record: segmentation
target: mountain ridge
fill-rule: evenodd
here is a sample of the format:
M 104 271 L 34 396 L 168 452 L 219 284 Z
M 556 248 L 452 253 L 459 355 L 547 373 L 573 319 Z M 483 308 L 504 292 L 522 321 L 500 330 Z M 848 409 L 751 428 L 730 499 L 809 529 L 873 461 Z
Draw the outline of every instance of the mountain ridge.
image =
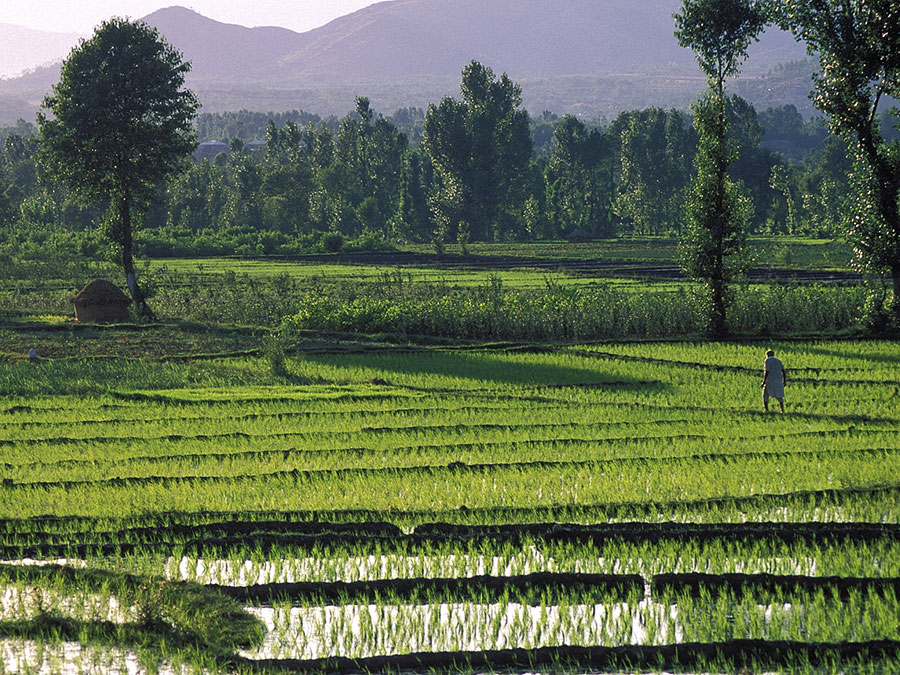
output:
M 82 36 L 77 33 L 43 31 L 6 23 L 0 23 L 0 78 L 9 78 L 21 76 L 25 72 L 54 62 L 60 59 L 74 47 Z
M 304 33 L 268 26 L 251 28 L 218 22 L 179 5 L 161 9 L 143 17 L 193 64 L 186 83 L 199 94 L 206 110 L 266 109 L 261 102 L 323 114 L 343 114 L 352 108 L 353 95 L 367 95 L 400 107 L 428 105 L 423 96 L 457 95 L 460 72 L 473 59 L 522 83 L 525 103 L 547 110 L 560 101 L 557 113 L 608 114 L 623 106 L 684 107 L 704 86 L 693 53 L 676 45 L 672 15 L 681 5 L 680 0 L 493 0 L 388 0 L 368 6 Z M 747 78 L 760 78 L 780 63 L 803 58 L 804 50 L 789 34 L 770 29 L 752 49 L 744 71 Z M 13 80 L 0 81 L 0 119 L 5 100 L 12 97 L 36 107 L 58 78 L 59 64 Z M 609 91 L 577 90 L 579 80 L 594 82 Z M 565 96 L 553 94 L 554 83 L 565 90 Z
M 150 25 L 156 27 L 164 38 L 183 53 L 192 66 L 190 78 L 194 80 L 241 80 L 257 77 L 268 69 L 284 54 L 303 45 L 303 34 L 285 28 L 270 26 L 252 28 L 215 21 L 185 7 L 173 6 L 156 11 L 140 19 Z

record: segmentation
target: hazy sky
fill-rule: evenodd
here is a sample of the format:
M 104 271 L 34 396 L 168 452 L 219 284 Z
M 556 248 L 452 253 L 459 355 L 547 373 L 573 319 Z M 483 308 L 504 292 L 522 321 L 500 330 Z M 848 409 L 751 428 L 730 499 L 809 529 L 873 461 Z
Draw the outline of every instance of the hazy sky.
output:
M 0 0 L 0 23 L 12 24 L 40 30 L 89 34 L 98 23 L 112 16 L 126 16 L 133 19 L 141 18 L 158 9 L 175 5 L 187 7 L 217 21 L 248 26 L 280 26 L 301 32 L 320 26 L 335 18 L 373 4 L 376 0 L 119 0 Z

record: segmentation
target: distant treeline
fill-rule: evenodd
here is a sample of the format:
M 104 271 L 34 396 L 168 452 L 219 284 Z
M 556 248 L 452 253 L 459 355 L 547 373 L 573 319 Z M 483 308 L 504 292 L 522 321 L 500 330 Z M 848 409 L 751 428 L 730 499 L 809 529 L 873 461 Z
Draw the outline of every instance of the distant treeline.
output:
M 609 122 L 543 113 L 534 117 L 522 108 L 519 86 L 475 62 L 464 71 L 461 99 L 447 98 L 427 109 L 404 108 L 387 117 L 373 111 L 364 97 L 346 117 L 323 119 L 305 112 L 201 114 L 197 120 L 198 139 L 225 141 L 230 150 L 204 159 L 197 153 L 182 174 L 160 189 L 136 234 L 136 251 L 150 256 L 292 253 L 357 247 L 371 249 L 407 242 L 465 245 L 473 241 L 557 239 L 577 229 L 596 237 L 675 234 L 681 229 L 684 192 L 692 172 L 697 142 L 689 115 L 674 109 L 651 108 L 626 112 Z M 736 95 L 729 100 L 730 129 L 741 150 L 731 174 L 744 185 L 755 207 L 751 228 L 756 232 L 836 236 L 849 194 L 849 163 L 845 146 L 817 118 L 804 120 L 793 105 L 759 111 Z M 62 186 L 48 182 L 39 172 L 35 126 L 21 121 L 16 127 L 0 130 L 0 256 L 100 256 L 108 243 L 96 226 L 105 222 L 105 207 L 80 207 Z M 247 142 L 266 141 L 265 149 L 250 151 Z
M 242 110 L 234 112 L 199 113 L 196 123 L 198 142 L 219 140 L 228 143 L 235 138 L 244 142 L 265 141 L 270 120 L 280 129 L 289 121 L 301 126 L 324 126 L 335 132 L 340 128 L 341 118 L 334 116 L 323 117 L 317 114 L 294 110 L 287 112 L 259 112 Z M 760 147 L 778 152 L 790 160 L 799 161 L 811 151 L 823 149 L 829 133 L 820 117 L 804 119 L 793 104 L 767 109 L 756 114 L 764 136 Z M 554 131 L 564 118 L 549 111 L 543 111 L 540 115 L 529 117 L 534 152 L 537 157 L 546 156 L 550 151 Z M 408 136 L 411 147 L 420 143 L 424 134 L 425 110 L 415 107 L 407 107 L 396 110 L 386 118 Z M 583 120 L 591 128 L 606 128 L 611 124 L 603 118 Z M 0 129 L 0 136 L 11 132 L 12 128 Z

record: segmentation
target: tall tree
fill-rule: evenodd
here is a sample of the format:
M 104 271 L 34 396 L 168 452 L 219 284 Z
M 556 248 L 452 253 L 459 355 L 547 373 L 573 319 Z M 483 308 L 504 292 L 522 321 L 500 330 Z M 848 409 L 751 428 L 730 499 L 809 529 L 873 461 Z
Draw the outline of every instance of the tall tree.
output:
M 802 216 L 804 225 L 810 233 L 830 237 L 840 236 L 844 215 L 849 209 L 845 206 L 850 203 L 850 182 L 848 178 L 852 171 L 851 153 L 845 140 L 830 133 L 824 140 L 822 149 L 810 152 L 803 158 L 801 178 L 803 211 Z
M 754 106 L 737 95 L 730 95 L 726 101 L 728 136 L 735 145 L 736 154 L 734 163 L 728 169 L 728 176 L 740 185 L 747 194 L 755 207 L 749 225 L 749 229 L 762 225 L 769 215 L 769 207 L 777 198 L 777 194 L 770 184 L 769 178 L 773 166 L 779 164 L 777 154 L 761 146 L 764 133 Z
M 347 166 L 352 186 L 350 201 L 363 227 L 378 232 L 384 236 L 388 236 L 388 223 L 396 213 L 404 158 L 407 148 L 407 138 L 392 122 L 371 110 L 369 98 L 357 97 L 355 115 L 348 115 L 341 122 L 335 142 L 335 159 Z
M 546 214 L 549 230 L 545 235 L 555 238 L 573 229 L 581 229 L 596 235 L 611 235 L 610 213 L 613 189 L 612 182 L 612 141 L 601 129 L 588 129 L 584 123 L 571 115 L 566 115 L 553 131 L 549 155 L 544 171 Z
M 679 229 L 685 188 L 689 173 L 689 164 L 693 151 L 692 142 L 682 114 L 674 109 L 668 111 L 658 108 L 627 112 L 621 116 L 620 151 L 620 186 L 614 207 L 618 216 L 632 225 L 635 231 L 642 234 L 662 234 L 667 228 Z
M 35 137 L 23 137 L 17 133 L 10 133 L 6 138 L 3 144 L 3 150 L 0 154 L 0 225 L 13 221 L 23 201 L 37 190 L 38 184 L 35 168 L 34 156 L 36 148 Z
M 166 222 L 168 226 L 196 233 L 203 230 L 211 230 L 223 223 L 232 187 L 227 185 L 224 168 L 207 160 L 192 165 L 175 179 L 168 182 L 166 194 Z
M 155 29 L 144 23 L 115 18 L 101 24 L 90 39 L 82 41 L 63 63 L 60 81 L 42 103 L 52 116 L 39 113 L 41 160 L 47 171 L 67 185 L 76 197 L 86 203 L 111 202 L 110 237 L 120 246 L 127 286 L 137 306 L 147 312 L 144 296 L 136 282 L 132 251 L 132 221 L 150 201 L 158 184 L 181 168 L 186 157 L 196 145 L 192 123 L 199 105 L 194 95 L 183 88 L 185 74 L 191 69 L 178 52 L 164 41 Z
M 394 220 L 395 235 L 403 239 L 410 238 L 417 241 L 425 241 L 429 240 L 430 222 L 426 184 L 428 183 L 427 172 L 429 168 L 426 160 L 418 150 L 405 153 L 403 167 L 401 172 L 397 211 Z
M 528 113 L 521 109 L 521 88 L 503 74 L 498 80 L 491 69 L 473 60 L 462 72 L 461 101 L 446 97 L 436 106 L 431 103 L 425 116 L 424 148 L 433 164 L 437 183 L 433 203 L 439 226 L 453 237 L 460 222 L 468 223 L 472 240 L 494 238 L 514 221 L 519 220 L 526 195 L 532 149 Z
M 791 169 L 787 166 L 782 164 L 778 164 L 772 167 L 770 175 L 770 184 L 773 189 L 781 195 L 784 199 L 786 211 L 785 224 L 785 229 L 788 234 L 795 234 L 797 230 L 795 200 L 792 188 L 795 182 L 792 177 Z
M 812 99 L 816 107 L 829 116 L 832 130 L 851 145 L 854 162 L 852 182 L 855 193 L 848 219 L 849 234 L 856 251 L 855 263 L 863 270 L 891 276 L 893 283 L 892 317 L 896 326 L 900 326 L 900 140 L 887 141 L 878 114 L 879 105 L 888 97 L 900 98 L 900 3 L 894 0 L 784 0 L 773 4 L 772 11 L 777 22 L 807 44 L 810 54 L 818 56 L 821 71 L 814 76 L 815 89 Z
M 746 56 L 746 50 L 765 25 L 765 10 L 757 0 L 683 0 L 681 13 L 675 15 L 675 35 L 680 45 L 694 50 L 701 68 L 707 77 L 709 93 L 694 106 L 694 122 L 699 142 L 695 173 L 686 203 L 686 226 L 682 238 L 683 268 L 690 277 L 703 282 L 707 290 L 706 307 L 708 335 L 721 338 L 727 334 L 726 315 L 730 283 L 743 270 L 742 257 L 749 217 L 748 200 L 742 196 L 739 188 L 728 176 L 728 169 L 736 157 L 734 142 L 729 140 L 725 91 L 725 80 L 735 75 Z

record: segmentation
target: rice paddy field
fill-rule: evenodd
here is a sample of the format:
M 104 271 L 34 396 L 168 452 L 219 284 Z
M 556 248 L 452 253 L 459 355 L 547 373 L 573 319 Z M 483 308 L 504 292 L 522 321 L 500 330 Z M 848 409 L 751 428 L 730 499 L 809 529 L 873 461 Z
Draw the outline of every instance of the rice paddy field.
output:
M 486 273 L 485 268 L 469 267 L 462 261 L 457 267 L 404 264 L 407 258 L 404 254 L 377 255 L 386 262 L 374 266 L 363 261 L 357 264 L 342 262 L 322 262 L 325 256 L 309 261 L 225 259 L 216 260 L 196 259 L 176 259 L 155 261 L 148 266 L 165 287 L 189 285 L 193 287 L 219 283 L 224 279 L 241 275 L 241 279 L 271 279 L 280 276 L 295 283 L 344 284 L 385 284 L 450 285 L 461 288 L 469 288 L 484 285 L 488 272 L 506 287 L 520 289 L 544 288 L 548 283 L 578 286 L 596 283 L 597 277 L 593 275 L 578 275 L 563 267 L 550 262 L 546 268 L 526 269 L 499 264 L 493 265 Z M 608 281 L 624 288 L 640 286 L 641 280 L 619 278 Z M 679 285 L 679 281 L 671 281 L 669 285 Z M 410 263 L 418 259 L 411 257 Z
M 260 672 L 900 672 L 900 349 L 896 341 L 812 340 L 759 342 L 638 342 L 541 345 L 487 344 L 458 347 L 308 343 L 289 353 L 275 372 L 264 356 L 167 354 L 0 360 L 0 667 L 5 673 Z M 760 385 L 764 350 L 772 347 L 787 367 L 786 413 L 763 412 Z
M 159 286 L 188 285 L 193 286 L 216 282 L 230 274 L 260 280 L 281 276 L 297 283 L 344 284 L 398 283 L 415 284 L 445 284 L 463 288 L 483 285 L 488 273 L 508 288 L 524 289 L 543 288 L 549 283 L 566 286 L 579 286 L 594 283 L 599 279 L 626 289 L 639 289 L 650 281 L 675 287 L 686 284 L 678 271 L 680 256 L 675 239 L 646 237 L 580 243 L 550 242 L 496 244 L 476 243 L 468 245 L 464 255 L 456 245 L 449 245 L 445 255 L 435 256 L 433 246 L 407 245 L 395 251 L 260 258 L 176 258 L 147 261 L 147 270 L 157 276 Z M 845 242 L 797 237 L 775 237 L 753 236 L 749 251 L 756 265 L 756 279 L 775 275 L 790 279 L 827 275 L 850 276 L 851 250 Z

